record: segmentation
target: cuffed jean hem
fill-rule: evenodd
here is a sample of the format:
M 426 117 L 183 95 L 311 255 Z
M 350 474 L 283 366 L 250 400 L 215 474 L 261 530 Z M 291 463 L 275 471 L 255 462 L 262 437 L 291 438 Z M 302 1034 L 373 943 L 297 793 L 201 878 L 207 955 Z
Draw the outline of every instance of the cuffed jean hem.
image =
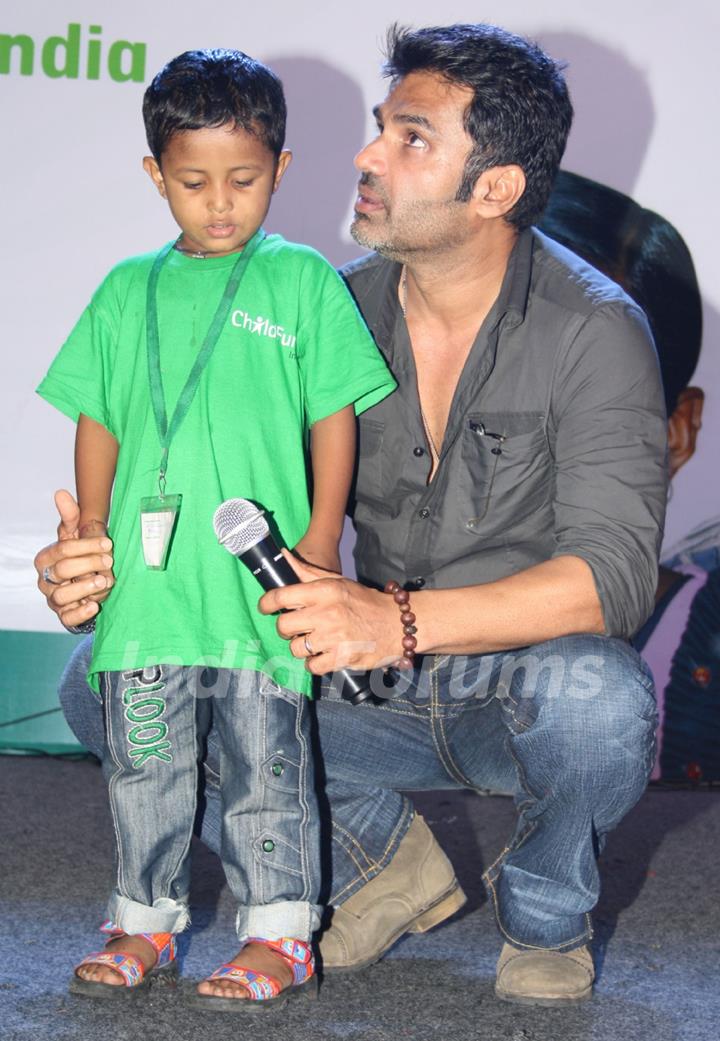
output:
M 129 935 L 144 933 L 180 933 L 187 927 L 190 921 L 189 909 L 185 903 L 168 898 L 158 898 L 151 907 L 130 899 L 113 892 L 108 903 L 107 916 L 115 925 Z
M 503 887 L 502 866 L 498 868 L 494 866 L 483 875 L 483 881 L 492 902 L 497 927 L 504 940 L 519 950 L 550 950 L 562 953 L 566 953 L 589 943 L 593 936 L 592 922 L 589 913 L 581 913 L 555 918 L 551 921 L 545 921 L 536 928 L 527 922 L 527 907 L 521 915 L 526 920 L 522 925 L 512 921 L 512 913 L 507 913 L 507 908 L 513 909 L 512 895 L 505 893 L 506 900 L 502 900 L 501 893 Z
M 320 925 L 321 915 L 321 908 L 306 901 L 279 901 L 274 903 L 238 908 L 235 927 L 241 944 L 253 937 L 270 940 L 278 940 L 284 937 L 296 939 L 308 943 Z

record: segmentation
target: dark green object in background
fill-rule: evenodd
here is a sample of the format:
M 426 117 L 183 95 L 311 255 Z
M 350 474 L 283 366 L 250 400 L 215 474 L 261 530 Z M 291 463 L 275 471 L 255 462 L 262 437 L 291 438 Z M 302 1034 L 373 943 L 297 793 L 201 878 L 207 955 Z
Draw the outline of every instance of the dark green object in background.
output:
M 44 753 L 54 755 L 77 754 L 84 751 L 68 728 L 59 705 L 57 691 L 60 678 L 79 637 L 64 633 L 0 630 L 0 754 L 33 754 Z

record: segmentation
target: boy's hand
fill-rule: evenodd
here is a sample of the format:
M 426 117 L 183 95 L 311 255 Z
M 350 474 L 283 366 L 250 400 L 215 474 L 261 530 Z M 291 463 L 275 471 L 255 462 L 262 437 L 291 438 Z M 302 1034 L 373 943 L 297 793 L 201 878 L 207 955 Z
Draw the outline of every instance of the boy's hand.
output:
M 341 565 L 337 539 L 308 534 L 300 540 L 294 548 L 293 553 L 306 563 L 310 564 L 336 574 L 341 574 Z

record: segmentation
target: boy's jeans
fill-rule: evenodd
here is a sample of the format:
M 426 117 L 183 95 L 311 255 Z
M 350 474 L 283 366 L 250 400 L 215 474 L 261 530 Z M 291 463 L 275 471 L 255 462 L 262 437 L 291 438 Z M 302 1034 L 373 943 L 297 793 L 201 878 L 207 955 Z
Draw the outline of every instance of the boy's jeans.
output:
M 600 895 L 596 858 L 605 836 L 633 806 L 645 788 L 654 760 L 655 711 L 650 673 L 635 651 L 623 641 L 593 636 L 572 636 L 517 651 L 480 656 L 426 657 L 405 682 L 410 685 L 400 698 L 379 706 L 353 706 L 324 697 L 317 704 L 318 730 L 332 819 L 331 878 L 323 878 L 323 890 L 334 904 L 342 902 L 389 863 L 410 822 L 413 808 L 399 790 L 464 788 L 513 794 L 518 814 L 516 831 L 485 877 L 502 935 L 518 947 L 570 950 L 587 942 L 591 935 L 589 915 Z M 68 721 L 83 744 L 97 753 L 100 720 L 83 678 L 83 650 L 79 649 L 67 670 L 60 690 Z M 209 784 L 201 834 L 211 848 L 219 848 L 216 790 Z M 209 778 L 217 758 L 213 732 L 208 739 Z
M 319 819 L 314 790 L 307 698 L 279 687 L 257 672 L 159 664 L 145 669 L 100 674 L 106 738 L 103 766 L 107 778 L 117 846 L 117 884 L 108 904 L 108 917 L 126 932 L 180 932 L 188 923 L 189 851 L 197 810 L 198 764 L 212 719 L 215 761 L 222 774 L 222 786 L 214 791 L 218 844 L 228 884 L 238 902 L 237 931 L 242 942 L 250 935 L 274 940 L 287 935 L 307 942 L 319 924 Z

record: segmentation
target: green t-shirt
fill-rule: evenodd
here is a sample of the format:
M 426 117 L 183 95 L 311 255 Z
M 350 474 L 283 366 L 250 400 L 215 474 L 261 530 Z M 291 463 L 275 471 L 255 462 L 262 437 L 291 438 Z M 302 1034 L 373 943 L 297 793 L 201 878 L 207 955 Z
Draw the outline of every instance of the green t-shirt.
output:
M 309 693 L 310 677 L 275 631 L 276 618 L 259 615 L 256 604 L 263 591 L 249 571 L 217 542 L 212 525 L 213 512 L 226 498 L 244 497 L 263 505 L 288 547 L 304 535 L 310 518 L 308 479 L 309 426 L 352 403 L 358 414 L 388 395 L 395 385 L 345 286 L 333 268 L 316 252 L 273 235 L 266 237 L 248 264 L 228 317 L 189 410 L 170 448 L 166 493 L 181 493 L 183 502 L 166 571 L 150 571 L 145 565 L 140 541 L 140 498 L 156 495 L 160 450 L 150 395 L 146 349 L 146 288 L 155 253 L 126 260 L 110 271 L 55 360 L 37 392 L 75 421 L 81 412 L 105 426 L 120 444 L 109 526 L 114 545 L 116 583 L 99 616 L 90 673 L 136 669 L 153 663 L 254 669 L 267 672 L 288 688 Z M 160 273 L 157 295 L 161 366 L 167 414 L 170 418 L 226 285 L 237 256 L 197 259 L 171 251 Z

